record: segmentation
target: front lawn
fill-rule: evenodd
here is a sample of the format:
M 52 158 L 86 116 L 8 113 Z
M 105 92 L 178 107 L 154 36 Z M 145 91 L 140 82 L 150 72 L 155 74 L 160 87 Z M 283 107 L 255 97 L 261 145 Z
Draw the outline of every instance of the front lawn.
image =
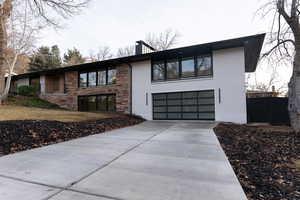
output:
M 63 122 L 74 122 L 90 120 L 94 120 L 106 118 L 109 118 L 117 116 L 117 114 L 101 113 L 76 112 L 69 111 L 60 109 L 44 109 L 31 107 L 27 107 L 11 105 L 3 105 L 1 106 L 0 107 L 0 121 L 17 120 L 53 120 Z
M 104 113 L 74 112 L 60 109 L 48 103 L 33 97 L 35 102 L 39 102 L 38 104 L 28 102 L 33 105 L 22 106 L 28 99 L 26 96 L 24 99 L 16 98 L 15 101 L 10 100 L 6 102 L 6 105 L 0 105 L 0 156 L 3 155 L 31 149 L 61 142 L 67 141 L 73 139 L 90 135 L 102 133 L 106 131 L 133 125 L 143 122 L 144 120 L 141 118 L 133 116 L 120 114 Z M 52 109 L 35 108 L 37 107 L 46 107 Z
M 293 200 L 300 199 L 300 133 L 295 133 L 288 127 L 262 126 L 241 125 L 229 123 L 220 123 L 214 130 L 243 188 L 249 200 Z

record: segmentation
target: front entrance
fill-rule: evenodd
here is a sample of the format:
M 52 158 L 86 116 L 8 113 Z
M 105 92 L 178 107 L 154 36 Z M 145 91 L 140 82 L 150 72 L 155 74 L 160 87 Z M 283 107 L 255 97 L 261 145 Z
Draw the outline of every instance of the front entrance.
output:
M 215 111 L 214 90 L 206 90 L 204 91 L 177 92 L 173 93 L 164 93 L 152 94 L 153 110 L 153 119 L 156 120 L 215 120 Z

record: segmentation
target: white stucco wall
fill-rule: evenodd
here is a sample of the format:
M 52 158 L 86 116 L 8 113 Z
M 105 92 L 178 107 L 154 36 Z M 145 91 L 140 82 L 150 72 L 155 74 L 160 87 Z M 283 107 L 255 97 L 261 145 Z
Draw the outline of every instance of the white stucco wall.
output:
M 244 48 L 236 48 L 230 49 L 215 51 L 213 53 L 213 77 L 171 81 L 151 83 L 151 61 L 133 63 L 133 94 L 132 98 L 133 102 L 133 113 L 141 116 L 148 120 L 152 120 L 152 93 L 172 92 L 208 90 L 212 89 L 215 90 L 215 113 L 216 121 L 221 121 L 241 123 L 247 123 L 245 84 L 245 79 Z M 219 87 L 221 92 L 221 102 L 219 102 Z M 146 101 L 147 94 L 148 92 L 148 101 Z

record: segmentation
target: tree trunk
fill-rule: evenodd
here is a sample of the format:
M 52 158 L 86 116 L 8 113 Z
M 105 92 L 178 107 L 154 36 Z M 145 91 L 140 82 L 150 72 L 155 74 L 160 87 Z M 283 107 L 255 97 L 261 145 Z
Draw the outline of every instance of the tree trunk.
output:
M 296 40 L 296 47 L 295 49 L 296 51 L 294 59 L 293 68 L 293 73 L 289 83 L 289 94 L 288 92 L 289 101 L 288 105 L 289 113 L 291 124 L 292 127 L 295 131 L 300 132 L 300 40 Z

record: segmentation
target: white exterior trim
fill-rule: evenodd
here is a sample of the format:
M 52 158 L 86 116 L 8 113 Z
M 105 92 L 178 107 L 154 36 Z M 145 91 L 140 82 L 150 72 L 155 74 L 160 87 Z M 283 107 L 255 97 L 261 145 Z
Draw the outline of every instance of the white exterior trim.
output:
M 213 77 L 207 77 L 170 81 L 151 83 L 151 61 L 146 61 L 134 63 L 132 65 L 132 110 L 134 114 L 139 115 L 148 120 L 152 120 L 152 94 L 157 93 L 180 92 L 186 91 L 215 90 L 215 111 L 216 121 L 222 121 L 240 123 L 247 123 L 245 84 L 245 67 L 244 48 L 233 48 L 223 50 L 213 51 Z M 221 101 L 219 104 L 219 88 L 221 91 Z M 148 100 L 145 99 L 148 95 Z

